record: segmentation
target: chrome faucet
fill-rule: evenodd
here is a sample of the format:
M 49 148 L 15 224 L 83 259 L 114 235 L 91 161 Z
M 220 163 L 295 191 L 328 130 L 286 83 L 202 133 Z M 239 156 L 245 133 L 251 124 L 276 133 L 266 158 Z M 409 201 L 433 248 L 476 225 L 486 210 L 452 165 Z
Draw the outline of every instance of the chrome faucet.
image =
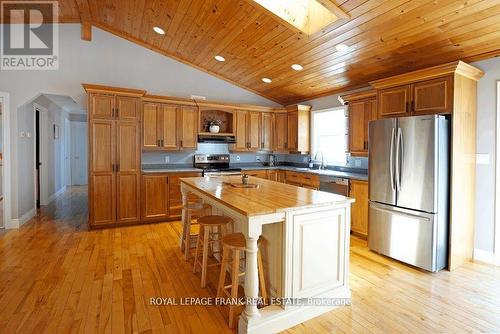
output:
M 315 155 L 314 160 L 317 161 L 318 161 L 318 155 L 321 155 L 321 162 L 318 169 L 323 170 L 321 169 L 325 169 L 326 165 L 324 160 L 324 156 L 322 151 L 320 150 L 318 150 Z

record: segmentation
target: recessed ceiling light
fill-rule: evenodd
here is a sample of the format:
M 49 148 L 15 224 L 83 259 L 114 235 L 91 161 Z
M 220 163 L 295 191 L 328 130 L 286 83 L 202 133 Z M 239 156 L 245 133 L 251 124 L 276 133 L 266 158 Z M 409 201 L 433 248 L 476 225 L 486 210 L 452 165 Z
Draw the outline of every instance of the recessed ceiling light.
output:
M 214 57 L 217 61 L 222 62 L 226 61 L 225 60 L 225 58 L 219 55 L 217 55 Z
M 271 79 L 267 78 L 262 78 L 262 81 L 266 83 L 270 83 L 273 81 Z
M 161 35 L 164 35 L 165 33 L 165 32 L 162 28 L 155 26 L 153 29 L 155 32 Z
M 303 66 L 302 66 L 299 64 L 294 64 L 290 66 L 292 67 L 291 68 L 297 71 L 299 71 L 303 70 Z
M 336 46 L 336 50 L 342 52 L 346 51 L 350 48 L 345 44 L 339 44 L 337 45 Z

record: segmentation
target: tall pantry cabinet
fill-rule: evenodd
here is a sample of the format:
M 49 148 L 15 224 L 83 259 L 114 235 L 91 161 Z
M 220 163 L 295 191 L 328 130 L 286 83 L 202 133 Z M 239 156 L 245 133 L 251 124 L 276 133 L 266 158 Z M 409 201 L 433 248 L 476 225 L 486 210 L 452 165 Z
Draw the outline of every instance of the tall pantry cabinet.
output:
M 141 157 L 141 97 L 146 93 L 144 91 L 85 84 L 83 86 L 88 95 L 89 149 L 89 223 L 91 228 L 140 222 L 141 217 L 140 199 Z

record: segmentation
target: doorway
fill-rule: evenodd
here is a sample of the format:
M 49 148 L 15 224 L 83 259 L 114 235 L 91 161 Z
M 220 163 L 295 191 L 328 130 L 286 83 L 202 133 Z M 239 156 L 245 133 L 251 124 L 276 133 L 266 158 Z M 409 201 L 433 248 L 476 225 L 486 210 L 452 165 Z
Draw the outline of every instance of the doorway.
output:
M 41 183 L 40 179 L 41 175 L 40 170 L 41 163 L 40 158 L 40 142 L 41 144 L 40 137 L 40 110 L 37 108 L 35 108 L 35 176 L 36 208 L 39 209 L 40 207 L 40 187 Z
M 34 151 L 34 183 L 35 187 L 34 192 L 35 201 L 37 209 L 49 203 L 48 179 L 49 179 L 46 163 L 49 158 L 48 155 L 48 110 L 40 105 L 33 103 L 34 117 L 33 139 L 35 144 Z
M 9 94 L 5 92 L 0 92 L 0 166 L 0 190 L 2 199 L 0 203 L 1 208 L 0 217 L 0 228 L 10 228 L 17 227 L 12 219 L 11 210 L 11 172 L 10 165 L 11 167 L 10 154 L 10 103 Z

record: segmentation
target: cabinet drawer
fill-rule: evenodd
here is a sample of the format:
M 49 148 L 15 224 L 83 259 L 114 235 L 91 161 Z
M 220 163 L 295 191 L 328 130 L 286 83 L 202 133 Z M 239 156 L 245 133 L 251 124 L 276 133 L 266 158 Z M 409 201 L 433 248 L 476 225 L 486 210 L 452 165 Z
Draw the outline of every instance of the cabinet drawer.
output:
M 249 176 L 256 177 L 260 178 L 267 179 L 267 171 L 265 170 L 244 170 L 246 171 L 242 171 L 242 173 L 247 175 Z
M 301 184 L 302 179 L 300 173 L 295 172 L 291 171 L 285 171 L 285 174 L 286 182 L 294 182 L 300 184 Z
M 313 175 L 305 173 L 302 173 L 301 175 L 302 183 L 305 187 L 306 186 L 314 188 L 318 188 L 319 186 L 319 178 L 317 175 Z

